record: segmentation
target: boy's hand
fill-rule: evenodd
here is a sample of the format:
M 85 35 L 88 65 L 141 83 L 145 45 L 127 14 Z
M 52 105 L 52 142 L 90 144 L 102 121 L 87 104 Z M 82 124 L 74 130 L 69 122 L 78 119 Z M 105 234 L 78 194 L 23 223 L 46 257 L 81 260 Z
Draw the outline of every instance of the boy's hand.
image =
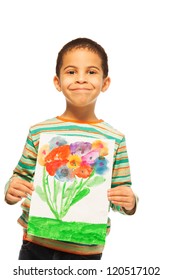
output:
M 13 177 L 13 178 L 10 183 L 8 190 L 5 197 L 5 201 L 9 204 L 14 204 L 21 200 L 23 198 L 27 197 L 27 194 L 33 195 L 32 194 L 33 189 L 34 191 L 33 184 L 21 179 L 17 177 Z
M 134 208 L 135 210 L 136 201 L 135 196 L 131 188 L 132 187 L 124 186 L 120 186 L 118 187 L 112 188 L 108 190 L 108 200 L 112 202 L 114 204 L 122 207 L 130 213 Z

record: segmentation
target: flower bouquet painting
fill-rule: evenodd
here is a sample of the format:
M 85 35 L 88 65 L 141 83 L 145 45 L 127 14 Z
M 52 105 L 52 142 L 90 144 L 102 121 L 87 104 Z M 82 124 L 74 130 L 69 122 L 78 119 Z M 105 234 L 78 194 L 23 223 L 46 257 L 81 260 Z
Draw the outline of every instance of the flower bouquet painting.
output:
M 28 226 L 28 233 L 40 237 L 85 244 L 104 244 L 106 235 L 107 219 L 109 204 L 107 197 L 107 190 L 111 185 L 114 145 L 114 141 L 107 139 L 99 139 L 83 137 L 67 136 L 60 136 L 53 134 L 43 133 L 40 137 L 34 183 L 35 190 L 32 196 L 31 203 Z

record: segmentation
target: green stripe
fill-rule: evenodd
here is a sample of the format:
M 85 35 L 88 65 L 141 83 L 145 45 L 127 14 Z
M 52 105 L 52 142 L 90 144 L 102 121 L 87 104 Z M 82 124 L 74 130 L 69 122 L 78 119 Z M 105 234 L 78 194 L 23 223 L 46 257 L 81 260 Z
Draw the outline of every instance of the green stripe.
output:
M 38 129 L 34 129 L 32 130 L 32 134 L 42 133 L 42 131 L 46 131 L 51 132 L 49 131 L 56 130 L 57 128 L 57 132 L 61 132 L 62 129 L 62 131 L 67 130 L 67 133 L 63 134 L 65 133 L 61 134 L 68 135 L 74 136 L 72 135 L 87 136 L 84 134 L 82 134 L 82 132 L 91 133 L 97 133 L 98 135 L 94 137 L 97 138 L 101 135 L 109 139 L 115 140 L 118 143 L 122 142 L 121 141 L 121 139 L 117 138 L 119 137 L 115 138 L 115 135 L 110 135 L 108 134 L 109 132 L 106 133 L 101 131 L 101 130 L 93 128 L 90 126 L 87 127 L 75 125 L 68 125 L 66 126 L 62 126 L 56 127 L 58 126 L 52 127 L 39 127 Z M 73 131 L 78 130 L 78 132 L 72 133 L 71 130 Z M 90 137 L 92 136 L 88 136 L 86 137 Z
M 127 159 L 124 159 L 116 160 L 116 165 L 123 163 L 129 163 L 128 157 Z
M 33 170 L 31 171 L 35 170 L 35 166 L 29 166 L 26 164 L 21 163 L 23 162 L 19 162 L 19 164 L 18 164 L 21 168 L 29 170 Z
M 35 149 L 35 148 L 32 141 L 28 138 L 27 137 L 27 141 L 26 141 L 28 145 Z

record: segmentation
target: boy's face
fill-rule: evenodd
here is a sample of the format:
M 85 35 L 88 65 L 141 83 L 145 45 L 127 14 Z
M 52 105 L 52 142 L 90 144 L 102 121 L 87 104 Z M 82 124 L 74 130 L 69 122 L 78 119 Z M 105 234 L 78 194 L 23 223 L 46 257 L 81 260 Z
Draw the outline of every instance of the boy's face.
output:
M 101 58 L 95 53 L 87 49 L 79 48 L 80 49 L 75 49 L 68 52 L 64 55 L 63 59 L 63 63 L 60 72 L 60 77 L 55 77 L 54 80 L 55 85 L 58 91 L 62 91 L 68 103 L 72 104 L 77 107 L 85 107 L 95 103 L 96 100 L 101 91 L 104 92 L 109 86 L 110 82 L 110 78 L 108 77 L 104 79 L 103 76 L 103 71 L 101 65 Z

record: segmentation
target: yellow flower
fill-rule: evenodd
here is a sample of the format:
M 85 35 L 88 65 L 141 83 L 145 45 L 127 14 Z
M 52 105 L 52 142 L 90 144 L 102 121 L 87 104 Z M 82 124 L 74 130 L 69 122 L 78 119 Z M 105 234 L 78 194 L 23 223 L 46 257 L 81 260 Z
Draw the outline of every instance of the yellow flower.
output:
M 69 161 L 67 164 L 68 168 L 70 168 L 75 169 L 79 167 L 82 160 L 80 159 L 82 158 L 77 155 L 70 155 L 68 159 Z

